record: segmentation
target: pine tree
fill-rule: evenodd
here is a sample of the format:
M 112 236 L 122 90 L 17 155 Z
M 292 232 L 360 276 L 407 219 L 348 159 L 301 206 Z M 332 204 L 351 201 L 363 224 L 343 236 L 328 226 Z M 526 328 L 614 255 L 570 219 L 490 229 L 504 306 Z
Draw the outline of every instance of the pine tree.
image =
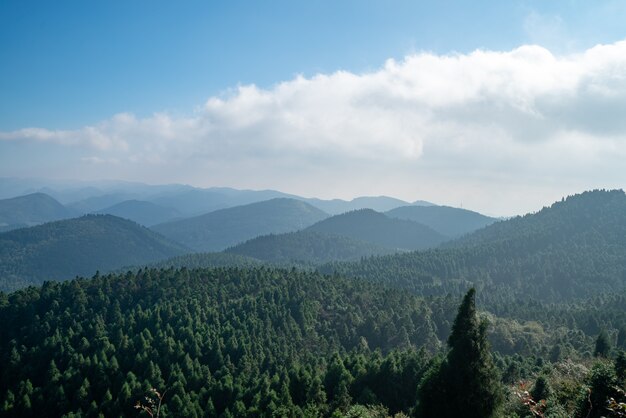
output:
M 536 380 L 533 388 L 530 394 L 535 401 L 544 400 L 548 399 L 552 394 L 552 389 L 545 375 L 541 374 Z
M 626 378 L 626 352 L 622 351 L 620 351 L 617 356 L 615 360 L 614 366 L 616 374 L 617 377 L 620 383 L 623 383 Z
M 492 358 L 486 336 L 487 324 L 479 320 L 475 306 L 475 289 L 470 289 L 461 303 L 448 340 L 449 351 L 444 361 L 439 365 L 435 364 L 434 368 L 427 374 L 419 390 L 419 401 L 416 411 L 418 417 L 442 417 L 488 418 L 494 416 L 502 403 L 503 398 L 501 385 Z
M 604 358 L 608 357 L 610 353 L 611 347 L 608 336 L 605 330 L 602 330 L 597 337 L 595 346 L 594 355 L 596 357 L 604 357 Z

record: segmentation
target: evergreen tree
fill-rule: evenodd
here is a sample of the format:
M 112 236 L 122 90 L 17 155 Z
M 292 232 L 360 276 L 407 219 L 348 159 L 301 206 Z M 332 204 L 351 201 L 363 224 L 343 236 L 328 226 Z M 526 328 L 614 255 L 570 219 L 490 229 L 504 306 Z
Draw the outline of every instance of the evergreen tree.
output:
M 475 306 L 475 291 L 472 287 L 466 294 L 460 306 L 448 341 L 449 351 L 445 360 L 426 377 L 420 388 L 418 405 L 416 409 L 418 417 L 430 417 L 435 416 L 443 418 L 451 417 L 482 418 L 492 418 L 502 403 L 503 396 L 501 387 L 489 348 L 486 336 L 487 323 L 479 321 Z
M 614 364 L 616 375 L 620 383 L 623 383 L 626 378 L 626 352 L 622 351 L 620 351 L 617 356 Z
M 552 394 L 552 389 L 545 375 L 541 374 L 543 375 L 539 375 L 530 394 L 535 401 L 544 400 L 548 399 Z
M 594 355 L 596 357 L 604 357 L 604 358 L 608 357 L 611 349 L 609 338 L 605 330 L 602 330 L 597 337 L 595 346 Z
M 626 348 L 626 326 L 622 325 L 621 325 L 618 330 L 617 339 L 617 347 L 621 348 L 622 349 Z

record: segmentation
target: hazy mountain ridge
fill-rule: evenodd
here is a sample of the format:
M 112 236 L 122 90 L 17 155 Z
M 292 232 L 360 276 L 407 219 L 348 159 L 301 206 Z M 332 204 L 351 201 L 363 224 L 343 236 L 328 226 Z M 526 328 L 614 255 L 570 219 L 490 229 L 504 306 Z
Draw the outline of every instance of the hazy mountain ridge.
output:
M 319 264 L 334 261 L 348 261 L 370 256 L 388 254 L 421 248 L 436 247 L 446 238 L 428 227 L 414 222 L 392 218 L 370 209 L 361 209 L 333 216 L 316 223 L 303 230 L 295 232 L 260 236 L 226 250 L 228 252 L 245 255 L 272 262 L 301 262 Z
M 278 198 L 266 201 L 214 211 L 200 216 L 162 224 L 151 227 L 156 231 L 197 251 L 207 252 L 224 250 L 229 247 L 258 236 L 273 233 L 279 233 L 295 231 L 306 227 L 329 216 L 326 213 L 304 202 L 294 199 Z
M 409 205 L 420 205 L 427 206 L 433 204 L 425 201 L 418 201 L 411 203 L 398 199 L 386 196 L 361 196 L 348 201 L 340 199 L 325 200 L 313 198 L 305 199 L 307 202 L 319 208 L 332 215 L 336 215 L 351 211 L 363 209 L 371 209 L 378 212 L 383 212 L 391 210 L 398 207 Z
M 70 218 L 77 215 L 77 213 L 67 208 L 50 196 L 43 193 L 35 193 L 13 198 L 0 200 L 0 232 L 7 231 L 13 229 L 32 226 L 47 222 Z
M 39 284 L 45 280 L 62 280 L 71 278 L 77 275 L 91 276 L 98 270 L 103 272 L 130 265 L 141 265 L 189 252 L 185 248 L 131 221 L 109 215 L 88 215 L 78 218 L 47 223 L 42 225 L 7 232 L 0 234 L 0 290 L 11 290 L 31 284 Z
M 180 184 L 152 185 L 135 182 L 111 181 L 59 181 L 39 179 L 0 178 L 0 197 L 13 197 L 36 192 L 45 192 L 63 204 L 82 213 L 96 212 L 127 200 L 141 200 L 176 209 L 185 216 L 195 216 L 221 209 L 263 201 L 275 198 L 291 198 L 304 201 L 332 215 L 358 209 L 369 208 L 378 211 L 386 211 L 400 206 L 413 205 L 427 206 L 433 204 L 420 199 L 412 203 L 386 196 L 367 196 L 357 197 L 351 200 L 308 198 L 275 190 L 256 190 L 236 189 L 228 187 L 215 187 L 203 188 Z
M 147 227 L 173 220 L 182 216 L 180 212 L 175 209 L 158 205 L 152 202 L 136 200 L 127 200 L 96 212 L 96 214 L 109 214 L 131 220 Z
M 370 209 L 360 209 L 331 217 L 315 224 L 306 230 L 345 236 L 351 238 L 368 242 L 386 248 L 400 250 L 412 250 L 423 249 L 437 246 L 446 240 L 444 236 L 429 227 L 410 221 L 390 218 L 383 214 Z
M 395 208 L 384 213 L 389 217 L 414 221 L 427 226 L 444 235 L 451 238 L 456 238 L 482 228 L 498 221 L 498 219 L 486 216 L 474 211 L 446 206 L 439 206 L 435 205 L 427 206 L 421 206 L 414 205 Z

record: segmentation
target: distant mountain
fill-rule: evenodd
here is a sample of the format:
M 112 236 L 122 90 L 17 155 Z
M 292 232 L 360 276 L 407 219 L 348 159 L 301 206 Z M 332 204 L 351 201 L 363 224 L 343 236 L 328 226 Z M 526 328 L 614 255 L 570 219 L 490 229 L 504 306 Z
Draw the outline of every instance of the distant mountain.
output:
M 383 214 L 370 209 L 360 209 L 326 219 L 306 229 L 309 231 L 339 235 L 368 242 L 386 248 L 398 250 L 414 250 L 434 247 L 445 241 L 446 237 L 427 226 L 411 221 L 389 218 Z
M 277 198 L 291 198 L 295 196 L 272 190 L 253 191 L 255 190 L 239 190 L 228 188 L 211 188 L 209 189 L 193 189 L 184 191 L 177 193 L 167 193 L 151 197 L 144 199 L 162 206 L 174 208 L 186 216 L 195 216 L 212 212 L 217 210 L 259 202 Z
M 7 232 L 0 234 L 0 290 L 11 290 L 31 284 L 39 284 L 46 280 L 61 280 L 71 278 L 77 275 L 88 276 L 93 275 L 97 270 L 104 272 L 124 266 L 144 264 L 182 254 L 189 250 L 131 221 L 108 215 L 88 215 L 83 217 L 47 223 L 42 225 Z
M 53 197 L 66 206 L 82 214 L 97 212 L 127 200 L 138 200 L 151 202 L 161 206 L 173 208 L 179 211 L 185 217 L 196 216 L 217 210 L 278 198 L 291 198 L 306 202 L 325 212 L 333 215 L 359 209 L 367 208 L 383 212 L 402 206 L 411 205 L 427 206 L 433 203 L 419 200 L 412 203 L 386 196 L 358 197 L 350 201 L 338 199 L 326 200 L 315 198 L 307 198 L 274 190 L 242 190 L 226 187 L 201 188 L 178 184 L 152 185 L 137 182 L 117 181 L 78 181 L 39 179 L 0 178 L 0 197 L 8 198 L 35 192 L 43 192 Z
M 288 232 L 302 229 L 328 216 L 326 213 L 304 202 L 294 199 L 279 198 L 266 201 L 220 210 L 196 217 L 155 225 L 152 229 L 175 241 L 179 242 L 195 250 L 204 252 L 219 251 L 239 243 L 261 235 Z
M 351 260 L 356 260 L 366 256 L 388 254 L 395 252 L 391 249 L 381 247 L 371 243 L 339 235 L 304 230 L 290 233 L 265 235 L 248 241 L 226 250 L 226 253 L 238 254 L 274 263 L 290 263 L 319 264 L 332 261 Z
M 410 205 L 408 202 L 385 196 L 379 196 L 377 197 L 359 197 L 349 201 L 338 199 L 328 200 L 324 200 L 313 198 L 305 200 L 312 205 L 332 215 L 335 215 L 351 211 L 362 209 L 371 209 L 381 213 L 401 206 Z M 426 205 L 430 204 L 429 202 L 419 201 L 414 204 L 421 204 Z
M 181 214 L 175 209 L 161 206 L 151 202 L 135 200 L 127 200 L 102 210 L 95 212 L 98 214 L 108 214 L 132 220 L 144 226 L 150 226 L 169 221 L 181 217 Z
M 495 223 L 457 240 L 442 244 L 442 248 L 423 252 L 394 255 L 368 259 L 357 263 L 337 264 L 324 267 L 322 271 L 380 280 L 424 294 L 441 294 L 454 293 L 471 285 L 488 289 L 481 293 L 504 295 L 508 297 L 552 301 L 570 300 L 604 292 L 616 292 L 626 288 L 626 196 L 622 190 L 596 190 L 569 197 L 535 213 Z M 506 306 L 501 300 L 492 306 L 504 310 Z
M 497 219 L 486 216 L 479 213 L 463 209 L 444 206 L 433 206 L 404 206 L 393 209 L 385 213 L 390 217 L 414 221 L 430 227 L 436 231 L 446 236 L 453 238 L 458 237 L 489 225 L 497 221 Z
M 76 213 L 67 208 L 51 197 L 42 193 L 34 193 L 28 195 L 7 199 L 0 200 L 0 232 L 7 231 L 18 228 L 37 225 L 46 222 L 74 217 Z
M 117 193 L 105 194 L 94 196 L 68 204 L 68 207 L 82 214 L 95 213 L 102 210 L 116 205 L 125 201 L 135 199 L 137 195 L 124 192 L 122 193 Z

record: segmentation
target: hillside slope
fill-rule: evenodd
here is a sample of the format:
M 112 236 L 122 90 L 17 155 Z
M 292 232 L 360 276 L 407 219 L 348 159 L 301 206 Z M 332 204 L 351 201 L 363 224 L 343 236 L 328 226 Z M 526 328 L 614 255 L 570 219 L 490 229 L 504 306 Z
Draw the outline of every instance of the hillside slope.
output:
M 308 231 L 346 236 L 353 239 L 364 241 L 386 248 L 398 250 L 410 250 L 423 249 L 436 246 L 446 240 L 444 236 L 426 226 L 410 221 L 390 218 L 381 213 L 368 209 L 361 209 L 326 219 L 307 228 Z
M 292 199 L 278 198 L 266 201 L 220 210 L 199 216 L 153 226 L 152 229 L 173 240 L 181 243 L 195 250 L 204 252 L 219 251 L 239 243 L 261 235 L 294 231 L 304 228 L 327 217 L 326 213 L 304 202 Z
M 467 287 L 470 282 L 476 285 L 499 289 L 498 294 L 514 298 L 560 301 L 606 292 L 613 292 L 626 287 L 626 196 L 622 190 L 605 191 L 597 190 L 569 197 L 536 213 L 496 223 L 458 240 L 444 245 L 448 248 L 368 259 L 357 263 L 327 265 L 322 270 L 390 282 L 398 287 L 408 288 L 419 293 L 439 293 L 456 292 Z
M 479 213 L 463 209 L 444 206 L 404 206 L 393 209 L 385 213 L 389 217 L 408 220 L 423 224 L 448 237 L 453 238 L 459 237 L 489 225 L 497 221 L 497 219 L 486 216 Z
M 18 228 L 32 226 L 46 222 L 70 218 L 75 216 L 75 212 L 67 208 L 53 198 L 43 193 L 35 193 L 13 198 L 0 200 L 0 232 Z
M 286 263 L 293 262 L 297 263 L 316 264 L 326 263 L 331 261 L 354 260 L 373 255 L 391 254 L 396 251 L 366 242 L 339 235 L 310 231 L 307 230 L 282 234 L 274 234 L 258 237 L 235 246 L 226 250 L 226 253 L 237 254 L 275 263 Z
M 53 222 L 33 227 L 11 231 L 0 234 L 0 290 L 12 290 L 27 285 L 41 283 L 45 280 L 60 280 L 72 278 L 77 275 L 91 276 L 98 270 L 103 272 L 129 265 L 145 264 L 178 255 L 188 251 L 181 246 L 133 222 L 110 215 L 88 215 L 83 217 Z
M 136 273 L 59 283 L 53 283 L 20 292 L 0 305 L 0 359 L 6 367 L 0 368 L 0 400 L 9 410 L 0 410 L 0 416 L 28 416 L 28 408 L 42 412 L 36 416 L 60 416 L 81 410 L 115 416 L 135 416 L 134 404 L 152 387 L 169 390 L 166 403 L 168 416 L 231 416 L 233 410 L 237 415 L 310 416 L 310 406 L 336 409 L 334 398 L 337 354 L 366 347 L 386 353 L 395 348 L 424 347 L 431 349 L 439 346 L 427 303 L 412 296 L 367 284 L 302 272 L 262 269 L 169 270 L 144 270 Z M 382 353 L 372 354 L 371 366 L 359 373 L 372 382 L 352 390 L 356 400 L 360 393 L 399 409 L 409 409 L 415 402 L 416 387 L 427 366 L 425 354 L 413 349 L 402 355 L 395 353 L 379 372 Z M 17 402 L 5 403 L 7 391 L 20 395 Z M 388 394 L 387 381 L 403 387 Z M 384 371 L 393 367 L 394 375 Z M 26 379 L 30 389 L 23 389 Z

